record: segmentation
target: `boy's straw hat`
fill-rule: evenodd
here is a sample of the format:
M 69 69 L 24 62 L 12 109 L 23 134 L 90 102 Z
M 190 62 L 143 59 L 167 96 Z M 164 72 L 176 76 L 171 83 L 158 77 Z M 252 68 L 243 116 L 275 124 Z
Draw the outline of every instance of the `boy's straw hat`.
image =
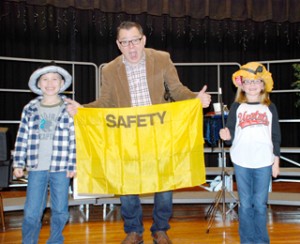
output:
M 232 80 L 235 86 L 238 87 L 242 85 L 242 80 L 243 78 L 254 79 L 262 79 L 265 85 L 265 88 L 267 92 L 271 92 L 273 88 L 273 83 L 272 74 L 261 64 L 257 62 L 250 62 L 246 64 L 242 66 L 241 66 L 240 70 L 236 71 L 232 76 Z
M 64 84 L 59 91 L 59 93 L 61 93 L 65 91 L 71 84 L 72 82 L 72 78 L 70 74 L 64 69 L 58 66 L 54 65 L 49 65 L 51 66 L 46 66 L 42 68 L 40 68 L 33 72 L 31 76 L 30 77 L 28 85 L 32 92 L 33 92 L 39 95 L 42 95 L 42 93 L 41 89 L 37 87 L 37 84 L 40 77 L 45 74 L 50 73 L 57 73 L 61 75 L 64 81 Z

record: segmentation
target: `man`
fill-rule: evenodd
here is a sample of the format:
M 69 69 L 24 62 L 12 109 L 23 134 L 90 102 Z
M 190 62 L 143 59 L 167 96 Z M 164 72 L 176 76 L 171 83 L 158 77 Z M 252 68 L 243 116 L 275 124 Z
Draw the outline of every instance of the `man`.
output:
M 212 98 L 205 92 L 208 87 L 204 86 L 197 96 L 180 82 L 176 69 L 170 58 L 170 55 L 166 52 L 145 48 L 146 38 L 143 33 L 143 29 L 138 23 L 127 21 L 120 24 L 117 30 L 117 38 L 116 43 L 122 54 L 112 61 L 104 66 L 102 72 L 101 97 L 95 101 L 84 105 L 84 107 L 99 107 L 114 108 L 142 106 L 165 103 L 169 101 L 168 97 L 176 101 L 195 98 L 200 98 L 203 107 L 208 107 Z M 121 203 L 121 213 L 124 220 L 124 229 L 127 235 L 121 244 L 139 244 L 143 243 L 143 235 L 144 229 L 142 219 L 142 209 L 138 195 L 125 195 L 120 197 Z M 165 231 L 170 230 L 169 220 L 172 214 L 172 191 L 155 193 L 154 198 L 153 223 L 151 227 L 151 231 L 154 243 L 159 244 L 167 243 L 172 243 Z M 68 110 L 71 115 L 76 115 L 77 109 L 81 105 L 74 101 L 68 99 L 69 105 Z

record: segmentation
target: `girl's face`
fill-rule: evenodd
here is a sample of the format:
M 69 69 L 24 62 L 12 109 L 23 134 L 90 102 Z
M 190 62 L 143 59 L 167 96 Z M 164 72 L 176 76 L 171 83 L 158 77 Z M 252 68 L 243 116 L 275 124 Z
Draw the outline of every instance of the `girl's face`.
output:
M 56 73 L 46 73 L 39 78 L 37 86 L 42 90 L 44 96 L 54 96 L 58 94 L 61 88 L 64 84 L 64 80 L 62 78 L 60 74 Z
M 264 88 L 264 83 L 262 80 L 256 79 L 243 79 L 242 82 L 242 90 L 245 92 L 246 96 L 250 102 L 255 102 L 259 101 L 261 92 Z

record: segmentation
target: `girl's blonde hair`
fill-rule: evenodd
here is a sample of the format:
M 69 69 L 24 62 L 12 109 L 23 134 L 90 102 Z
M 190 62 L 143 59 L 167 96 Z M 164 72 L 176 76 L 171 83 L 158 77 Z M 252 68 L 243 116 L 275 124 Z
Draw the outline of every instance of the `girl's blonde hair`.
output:
M 269 95 L 269 92 L 267 92 L 265 87 L 265 83 L 262 79 L 262 81 L 264 84 L 264 88 L 261 90 L 260 95 L 260 103 L 268 106 L 272 103 L 271 102 Z M 237 89 L 236 97 L 235 98 L 235 102 L 242 103 L 247 103 L 248 101 L 247 97 L 246 96 L 245 92 L 240 85 Z

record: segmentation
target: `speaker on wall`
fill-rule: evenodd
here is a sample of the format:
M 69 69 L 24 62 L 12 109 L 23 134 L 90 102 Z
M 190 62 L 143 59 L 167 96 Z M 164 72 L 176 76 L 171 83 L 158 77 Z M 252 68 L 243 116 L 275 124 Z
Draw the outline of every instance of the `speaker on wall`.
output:
M 10 157 L 10 156 L 9 149 L 10 151 L 8 136 L 8 128 L 2 127 L 0 127 L 0 161 L 5 161 L 9 159 Z
M 0 161 L 0 188 L 7 188 L 9 185 L 12 179 L 11 180 L 12 176 L 11 161 L 13 160 L 9 160 L 5 161 Z

